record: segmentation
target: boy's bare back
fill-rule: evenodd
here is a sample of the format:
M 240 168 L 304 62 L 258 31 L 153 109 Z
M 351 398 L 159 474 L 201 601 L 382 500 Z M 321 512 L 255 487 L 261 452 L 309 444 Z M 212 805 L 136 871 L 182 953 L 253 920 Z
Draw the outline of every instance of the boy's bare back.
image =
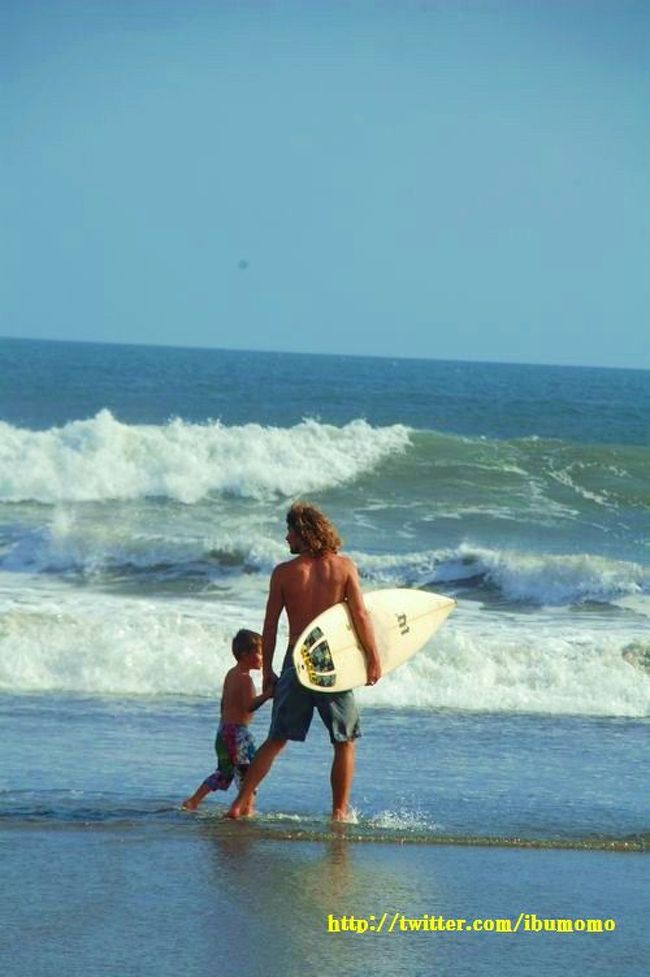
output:
M 252 717 L 251 704 L 255 694 L 255 689 L 253 681 L 249 674 L 241 670 L 238 664 L 228 671 L 224 681 L 221 703 L 221 722 L 226 723 L 232 723 L 242 725 L 248 725 Z

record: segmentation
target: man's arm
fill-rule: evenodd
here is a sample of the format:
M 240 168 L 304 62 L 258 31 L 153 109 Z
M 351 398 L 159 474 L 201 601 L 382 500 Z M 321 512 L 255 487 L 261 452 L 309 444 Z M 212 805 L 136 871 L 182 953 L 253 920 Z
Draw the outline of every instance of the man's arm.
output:
M 277 679 L 272 666 L 277 634 L 278 622 L 284 606 L 284 599 L 280 577 L 280 567 L 276 567 L 271 576 L 269 594 L 267 601 L 262 640 L 263 672 L 263 691 L 267 692 L 270 686 L 274 685 Z
M 356 568 L 354 564 L 350 562 L 350 570 L 347 581 L 345 595 L 359 640 L 366 654 L 367 676 L 367 685 L 373 685 L 381 678 L 381 665 L 376 644 L 374 632 L 370 618 L 364 602 Z

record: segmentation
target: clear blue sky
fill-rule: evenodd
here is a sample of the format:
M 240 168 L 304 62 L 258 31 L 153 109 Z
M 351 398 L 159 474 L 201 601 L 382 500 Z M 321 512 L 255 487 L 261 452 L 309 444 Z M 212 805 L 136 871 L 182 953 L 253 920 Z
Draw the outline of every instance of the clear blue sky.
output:
M 8 336 L 420 357 L 650 367 L 650 6 L 646 0 L 472 0 L 309 2 L 204 0 L 2 0 L 3 144 L 2 288 L 0 334 Z

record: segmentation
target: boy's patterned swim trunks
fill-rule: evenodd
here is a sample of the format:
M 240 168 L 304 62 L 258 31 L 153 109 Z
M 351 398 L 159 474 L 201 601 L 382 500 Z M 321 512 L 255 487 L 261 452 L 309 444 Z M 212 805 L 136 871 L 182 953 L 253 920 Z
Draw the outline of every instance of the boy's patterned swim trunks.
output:
M 221 723 L 218 728 L 215 743 L 215 749 L 218 759 L 218 768 L 214 773 L 205 779 L 204 783 L 211 791 L 222 790 L 227 790 L 234 778 L 239 788 L 256 751 L 254 740 L 248 726 L 231 723 Z

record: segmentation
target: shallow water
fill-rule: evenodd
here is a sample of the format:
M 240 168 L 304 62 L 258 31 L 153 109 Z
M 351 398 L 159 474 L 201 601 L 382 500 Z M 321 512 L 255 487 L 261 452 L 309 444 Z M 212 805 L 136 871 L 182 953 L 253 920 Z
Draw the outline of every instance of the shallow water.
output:
M 638 977 L 647 972 L 648 942 L 646 920 L 639 897 L 647 883 L 647 856 L 630 854 L 415 847 L 390 844 L 351 845 L 344 839 L 291 843 L 252 836 L 245 825 L 214 827 L 210 821 L 196 820 L 182 831 L 168 826 L 66 826 L 2 832 L 7 855 L 4 859 L 3 916 L 8 936 L 4 974 L 37 973 L 42 977 L 85 974 L 200 975 L 215 972 L 226 975 L 383 974 L 389 975 L 460 974 L 499 975 L 589 973 Z M 328 916 L 379 921 L 383 913 L 411 918 L 517 919 L 521 913 L 546 918 L 615 920 L 615 931 L 599 933 L 433 931 L 328 932 Z
M 540 844 L 590 846 L 613 842 L 644 848 L 650 828 L 646 806 L 650 762 L 647 751 L 648 720 L 477 714 L 443 711 L 436 714 L 362 709 L 363 736 L 358 744 L 358 766 L 352 801 L 358 822 L 350 836 L 365 840 L 433 842 L 451 838 L 458 843 L 475 844 L 481 839 L 524 840 Z M 214 706 L 201 699 L 54 696 L 42 695 L 0 696 L 1 767 L 0 818 L 5 824 L 39 822 L 103 824 L 180 823 L 193 816 L 179 813 L 178 805 L 213 768 Z M 330 745 L 317 716 L 305 744 L 289 744 L 259 791 L 258 808 L 262 818 L 257 830 L 323 837 L 328 826 Z M 228 795 L 217 793 L 207 798 L 197 818 L 225 810 Z M 252 729 L 259 743 L 265 737 L 268 715 L 257 713 Z

